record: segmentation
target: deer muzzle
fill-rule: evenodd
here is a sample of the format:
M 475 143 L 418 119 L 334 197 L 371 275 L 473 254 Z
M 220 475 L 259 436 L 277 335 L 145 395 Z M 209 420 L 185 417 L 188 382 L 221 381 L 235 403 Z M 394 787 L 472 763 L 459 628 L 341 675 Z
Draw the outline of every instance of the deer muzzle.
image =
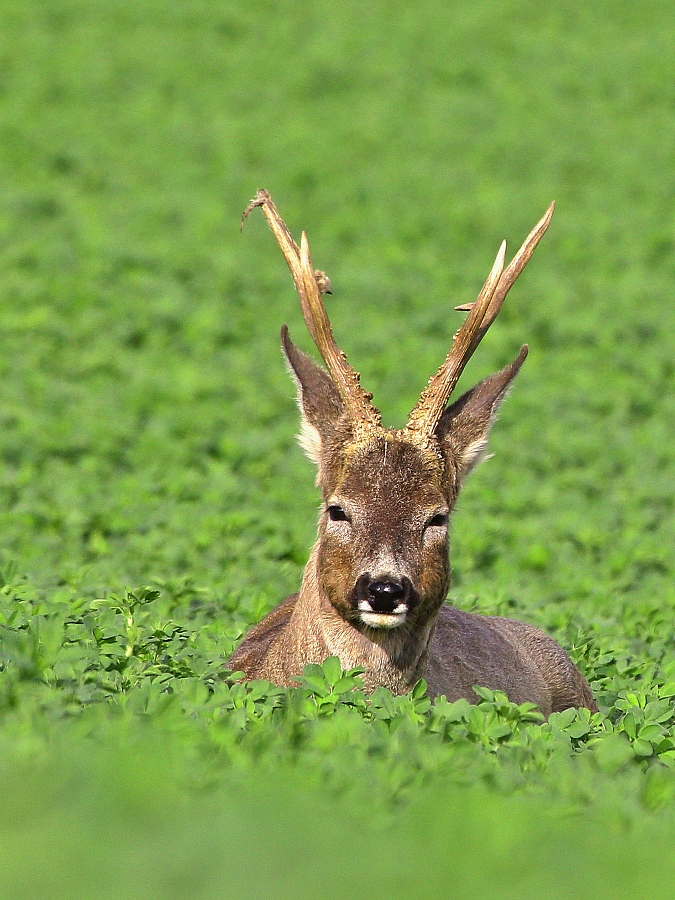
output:
M 352 606 L 359 612 L 361 621 L 370 627 L 377 628 L 395 628 L 404 623 L 410 611 L 417 604 L 417 598 L 410 579 L 404 576 L 399 578 L 389 574 L 376 574 L 364 573 L 357 581 L 351 600 Z

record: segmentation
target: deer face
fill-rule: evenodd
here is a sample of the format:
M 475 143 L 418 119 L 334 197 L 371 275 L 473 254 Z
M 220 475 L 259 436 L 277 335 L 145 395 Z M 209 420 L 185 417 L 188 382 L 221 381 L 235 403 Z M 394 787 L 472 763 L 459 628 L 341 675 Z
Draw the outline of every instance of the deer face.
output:
M 284 329 L 282 338 L 289 365 L 298 385 L 302 422 L 301 443 L 318 468 L 317 481 L 323 496 L 317 552 L 317 576 L 323 593 L 343 618 L 360 628 L 389 629 L 426 621 L 443 604 L 449 584 L 448 518 L 464 478 L 481 458 L 497 410 L 525 356 L 523 352 L 514 363 L 479 384 L 445 409 L 431 435 L 421 437 L 408 429 L 392 431 L 373 424 L 364 430 L 357 428 L 346 412 L 329 375 L 293 345 Z
M 324 499 L 319 526 L 317 573 L 324 593 L 343 618 L 361 627 L 391 630 L 420 617 L 426 619 L 443 602 L 449 583 L 448 542 L 448 516 L 453 497 L 454 472 L 447 476 L 444 460 L 434 453 L 382 429 L 374 439 L 365 444 L 350 444 L 326 461 Z

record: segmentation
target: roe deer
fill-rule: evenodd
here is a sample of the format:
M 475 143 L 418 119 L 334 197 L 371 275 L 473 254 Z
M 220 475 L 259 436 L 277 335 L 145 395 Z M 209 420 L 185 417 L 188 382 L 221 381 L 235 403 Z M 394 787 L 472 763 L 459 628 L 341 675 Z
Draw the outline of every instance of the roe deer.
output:
M 538 629 L 518 621 L 463 612 L 444 604 L 449 585 L 448 518 L 464 479 L 480 459 L 498 409 L 528 352 L 525 345 L 514 362 L 478 384 L 450 405 L 445 405 L 465 366 L 499 310 L 506 295 L 549 225 L 554 203 L 532 231 L 508 267 L 504 271 L 505 241 L 501 246 L 490 274 L 475 303 L 457 308 L 470 310 L 443 365 L 428 383 L 402 430 L 382 428 L 380 415 L 335 342 L 321 295 L 331 288 L 326 274 L 313 270 L 305 233 L 298 248 L 267 192 L 259 191 L 241 219 L 260 206 L 292 272 L 307 328 L 326 365 L 327 372 L 292 344 L 285 325 L 281 333 L 283 348 L 297 385 L 302 424 L 300 442 L 318 468 L 317 482 L 323 497 L 317 540 L 305 570 L 300 592 L 285 600 L 250 631 L 228 662 L 231 669 L 288 687 L 308 663 L 321 663 L 336 654 L 343 668 L 363 667 L 365 689 L 385 686 L 396 694 L 405 693 L 423 676 L 431 694 L 476 701 L 474 685 L 504 691 L 513 702 L 536 702 L 544 715 L 574 706 L 597 710 L 589 685 L 559 645 Z

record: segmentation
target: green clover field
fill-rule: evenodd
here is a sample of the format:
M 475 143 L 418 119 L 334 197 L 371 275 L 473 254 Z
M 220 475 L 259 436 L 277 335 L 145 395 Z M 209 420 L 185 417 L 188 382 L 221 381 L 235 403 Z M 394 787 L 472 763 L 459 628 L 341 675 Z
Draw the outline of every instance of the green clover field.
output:
M 328 900 L 348 898 L 623 898 L 671 896 L 675 880 L 675 138 L 675 15 L 667 0 L 596 2 L 501 0 L 365 0 L 0 0 L 0 899 L 5 900 Z M 288 271 L 259 210 L 240 233 L 240 215 L 259 187 L 270 191 L 294 235 L 307 230 L 315 263 L 332 277 L 327 305 L 338 339 L 390 425 L 402 425 L 463 319 L 452 307 L 474 300 L 504 237 L 512 254 L 554 198 L 558 204 L 551 227 L 461 380 L 465 388 L 513 359 L 525 341 L 531 352 L 491 434 L 490 458 L 471 476 L 452 519 L 453 605 L 528 621 L 555 636 L 587 676 L 601 711 L 569 710 L 543 722 L 536 709 L 479 687 L 476 705 L 427 697 L 423 681 L 406 697 L 363 693 L 358 671 L 342 672 L 335 657 L 308 669 L 292 689 L 231 678 L 226 661 L 247 628 L 298 587 L 315 532 L 318 498 L 311 464 L 297 445 L 298 411 L 278 343 L 282 323 L 305 350 L 311 347 Z

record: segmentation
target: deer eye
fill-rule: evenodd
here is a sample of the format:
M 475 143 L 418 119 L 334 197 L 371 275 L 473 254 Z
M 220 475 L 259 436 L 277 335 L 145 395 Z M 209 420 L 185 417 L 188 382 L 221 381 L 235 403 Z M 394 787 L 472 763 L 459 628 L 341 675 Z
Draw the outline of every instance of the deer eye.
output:
M 349 521 L 348 517 L 345 511 L 341 506 L 337 505 L 330 505 L 327 511 L 330 519 L 333 521 Z
M 448 513 L 437 513 L 428 520 L 425 527 L 446 527 L 448 520 Z

